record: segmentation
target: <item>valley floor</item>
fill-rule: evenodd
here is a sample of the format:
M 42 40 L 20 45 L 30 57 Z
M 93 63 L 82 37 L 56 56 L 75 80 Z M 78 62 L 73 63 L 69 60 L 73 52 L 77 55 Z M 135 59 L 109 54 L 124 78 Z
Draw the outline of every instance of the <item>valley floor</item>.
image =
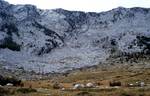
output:
M 148 68 L 146 68 L 140 65 L 135 67 L 136 66 L 127 65 L 125 64 L 121 66 L 123 67 L 118 66 L 118 64 L 113 64 L 108 68 L 104 66 L 103 67 L 99 67 L 84 69 L 77 70 L 70 73 L 71 74 L 56 76 L 50 79 L 38 80 L 27 80 L 23 81 L 24 85 L 22 88 L 36 89 L 36 92 L 34 92 L 34 91 L 30 93 L 26 92 L 25 94 L 21 92 L 15 91 L 10 95 L 13 96 L 150 96 L 150 69 Z M 99 84 L 99 86 L 94 88 L 87 88 L 73 89 L 73 84 L 86 84 L 90 82 L 98 84 Z M 147 85 L 143 87 L 138 86 L 130 87 L 125 85 L 128 84 L 135 84 L 135 82 L 143 82 Z M 117 81 L 121 82 L 121 86 L 119 87 L 110 87 L 109 83 L 111 82 L 109 81 Z M 61 87 L 60 89 L 54 88 L 54 85 L 57 81 L 57 84 L 61 85 Z M 8 90 L 16 90 L 21 89 L 21 87 L 12 87 Z M 2 87 L 7 89 L 9 88 L 6 87 Z

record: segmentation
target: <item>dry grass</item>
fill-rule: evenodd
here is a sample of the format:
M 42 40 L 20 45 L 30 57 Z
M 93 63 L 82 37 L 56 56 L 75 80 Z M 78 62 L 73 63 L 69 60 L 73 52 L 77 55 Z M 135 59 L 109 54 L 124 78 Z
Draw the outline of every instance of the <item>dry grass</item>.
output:
M 66 77 L 62 77 L 62 76 L 52 80 L 47 80 L 29 81 L 24 81 L 24 87 L 27 88 L 33 88 L 37 90 L 37 92 L 30 93 L 26 94 L 20 93 L 15 93 L 14 96 L 78 96 L 76 95 L 83 92 L 87 92 L 89 93 L 93 96 L 150 96 L 150 87 L 139 88 L 137 87 L 133 88 L 129 88 L 125 87 L 124 86 L 126 83 L 130 83 L 138 81 L 143 81 L 147 84 L 150 84 L 150 69 L 130 69 L 125 66 L 124 68 L 119 68 L 117 67 L 119 66 L 115 67 L 114 66 L 109 69 L 104 70 L 98 69 L 90 71 L 89 70 L 79 71 L 71 73 Z M 121 88 L 116 89 L 112 88 L 106 89 L 87 89 L 73 90 L 68 89 L 73 87 L 71 86 L 75 83 L 84 83 L 93 82 L 100 83 L 102 87 L 109 86 L 109 81 L 111 81 L 114 80 L 121 81 L 123 85 Z M 60 89 L 53 89 L 52 85 L 55 83 L 52 81 L 57 81 L 67 90 L 63 91 Z

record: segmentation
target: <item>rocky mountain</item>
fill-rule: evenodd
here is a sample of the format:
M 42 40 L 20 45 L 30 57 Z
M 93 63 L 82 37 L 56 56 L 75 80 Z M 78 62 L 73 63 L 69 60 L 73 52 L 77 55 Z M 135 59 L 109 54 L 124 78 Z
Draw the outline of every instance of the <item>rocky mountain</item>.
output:
M 45 10 L 39 9 L 32 5 L 16 5 L 10 4 L 2 0 L 0 0 L 0 64 L 3 68 L 8 69 L 15 70 L 23 68 L 23 69 L 28 71 L 45 72 L 45 73 L 52 72 L 62 72 L 73 69 L 82 67 L 95 65 L 105 61 L 110 55 L 115 54 L 119 55 L 124 54 L 140 53 L 149 54 L 150 52 L 150 9 L 142 8 L 127 8 L 119 7 L 106 12 L 97 13 L 93 12 L 89 12 L 69 11 L 62 9 Z

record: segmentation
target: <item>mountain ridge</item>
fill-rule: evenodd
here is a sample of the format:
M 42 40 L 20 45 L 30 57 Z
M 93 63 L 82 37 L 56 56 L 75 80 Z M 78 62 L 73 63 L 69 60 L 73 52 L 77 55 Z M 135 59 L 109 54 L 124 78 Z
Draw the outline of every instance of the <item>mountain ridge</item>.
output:
M 0 61 L 3 67 L 7 69 L 16 70 L 19 68 L 23 68 L 24 70 L 29 71 L 41 72 L 41 68 L 45 73 L 52 72 L 63 72 L 77 68 L 99 64 L 99 62 L 104 62 L 110 55 L 115 54 L 122 54 L 124 53 L 129 54 L 141 52 L 145 54 L 149 54 L 150 50 L 149 46 L 150 31 L 150 27 L 149 23 L 150 19 L 150 8 L 139 8 L 141 7 L 129 8 L 119 7 L 106 12 L 97 13 L 93 12 L 69 11 L 62 9 L 43 10 L 31 5 L 13 5 L 6 2 L 2 0 L 0 0 L 0 23 Z

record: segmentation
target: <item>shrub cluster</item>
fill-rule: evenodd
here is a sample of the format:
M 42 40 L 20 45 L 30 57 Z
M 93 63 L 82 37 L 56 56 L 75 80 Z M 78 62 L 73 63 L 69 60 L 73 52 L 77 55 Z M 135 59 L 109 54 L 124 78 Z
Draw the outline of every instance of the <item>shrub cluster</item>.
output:
M 9 83 L 13 84 L 14 86 L 18 86 L 22 84 L 21 80 L 15 79 L 17 78 L 11 77 L 12 78 L 0 76 L 0 85 L 2 85 L 3 86 L 8 84 Z
M 28 93 L 37 92 L 37 90 L 36 89 L 28 88 L 20 88 L 15 91 L 17 92 L 24 93 L 24 94 Z

